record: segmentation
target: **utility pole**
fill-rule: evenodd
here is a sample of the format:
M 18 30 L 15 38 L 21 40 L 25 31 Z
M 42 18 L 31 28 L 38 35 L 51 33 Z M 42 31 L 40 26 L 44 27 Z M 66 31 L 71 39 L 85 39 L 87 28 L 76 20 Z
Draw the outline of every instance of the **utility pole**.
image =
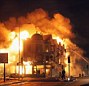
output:
M 19 80 L 20 78 L 20 26 L 19 29 L 19 65 L 18 63 L 19 69 Z
M 4 64 L 4 83 L 5 81 L 5 77 L 6 79 L 5 72 L 5 61 Z

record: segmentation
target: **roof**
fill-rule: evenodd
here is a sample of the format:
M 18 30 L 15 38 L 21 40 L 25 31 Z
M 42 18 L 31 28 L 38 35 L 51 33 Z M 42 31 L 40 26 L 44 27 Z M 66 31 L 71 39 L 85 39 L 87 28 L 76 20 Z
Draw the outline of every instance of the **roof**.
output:
M 32 40 L 43 40 L 43 36 L 40 34 L 37 33 L 32 36 Z

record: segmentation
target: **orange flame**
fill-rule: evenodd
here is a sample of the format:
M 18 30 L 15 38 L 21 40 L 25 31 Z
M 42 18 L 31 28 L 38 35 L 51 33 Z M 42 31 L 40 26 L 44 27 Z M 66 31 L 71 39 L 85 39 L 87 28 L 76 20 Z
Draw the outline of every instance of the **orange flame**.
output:
M 3 22 L 5 23 L 0 23 L 0 52 L 8 52 L 9 57 L 8 60 L 9 65 L 8 63 L 9 67 L 11 63 L 13 70 L 9 70 L 13 73 L 15 71 L 15 67 L 19 60 L 19 46 L 20 48 L 20 53 L 22 53 L 23 49 L 23 40 L 26 40 L 26 38 L 30 37 L 37 31 L 41 32 L 43 34 L 52 34 L 53 38 L 57 40 L 58 44 L 59 44 L 60 41 L 61 45 L 63 45 L 63 43 L 66 50 L 76 49 L 77 52 L 82 55 L 83 51 L 70 41 L 70 38 L 74 37 L 74 35 L 71 30 L 72 28 L 71 23 L 70 25 L 70 20 L 59 13 L 55 14 L 54 15 L 52 19 L 49 18 L 47 12 L 46 12 L 42 9 L 36 9 L 36 10 L 30 13 L 28 13 L 26 17 L 20 17 L 17 19 L 13 17 L 12 17 L 7 21 Z M 26 69 L 25 67 L 24 71 L 21 66 L 20 69 L 21 70 L 24 72 L 20 73 L 21 74 L 26 72 L 26 74 L 28 73 L 27 71 L 30 71 L 27 64 L 24 63 L 24 64 L 27 68 Z M 20 35 L 20 40 L 19 39 L 19 32 L 17 32 L 18 30 L 18 23 L 19 25 L 21 30 Z M 65 57 L 66 71 L 67 69 L 67 52 Z M 72 57 L 75 57 L 77 59 L 75 55 L 72 54 Z M 68 51 L 71 53 L 73 52 Z M 20 42 L 20 43 L 19 45 L 19 40 Z M 25 72 L 25 69 L 27 70 Z M 9 32 L 12 31 L 14 32 Z M 8 65 L 7 67 L 9 68 Z M 17 69 L 18 71 L 18 66 Z M 79 68 L 80 70 L 80 67 Z
M 23 74 L 32 74 L 32 66 L 30 61 L 27 62 L 23 61 L 23 65 L 16 66 L 16 73 L 20 74 L 19 73 L 22 75 Z

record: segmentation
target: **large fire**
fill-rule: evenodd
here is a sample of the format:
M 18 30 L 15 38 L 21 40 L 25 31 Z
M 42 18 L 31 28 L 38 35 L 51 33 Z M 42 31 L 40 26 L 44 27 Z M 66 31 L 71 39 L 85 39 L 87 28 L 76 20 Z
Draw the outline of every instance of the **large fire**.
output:
M 20 17 L 17 19 L 14 17 L 10 18 L 9 20 L 2 23 L 0 23 L 0 53 L 2 52 L 4 52 L 2 53 L 7 52 L 9 56 L 8 60 L 8 64 L 6 65 L 9 69 L 8 68 L 7 72 L 12 73 L 16 72 L 18 73 L 20 68 L 20 74 L 26 73 L 26 74 L 30 73 L 31 75 L 31 72 L 30 71 L 32 66 L 31 65 L 29 62 L 23 62 L 23 64 L 25 67 L 25 68 L 17 66 L 17 64 L 19 61 L 19 50 L 20 52 L 20 57 L 23 51 L 23 41 L 27 39 L 28 38 L 29 38 L 37 31 L 41 32 L 43 34 L 52 34 L 53 38 L 57 40 L 58 43 L 61 42 L 61 45 L 66 45 L 64 46 L 67 52 L 68 51 L 67 53 L 66 51 L 66 55 L 64 61 L 66 66 L 65 67 L 66 72 L 68 72 L 68 65 L 67 58 L 70 53 L 74 53 L 70 51 L 72 50 L 72 48 L 76 49 L 76 53 L 78 51 L 79 54 L 82 55 L 83 51 L 70 41 L 71 40 L 69 39 L 74 37 L 74 35 L 71 30 L 72 28 L 71 23 L 70 25 L 70 20 L 67 18 L 58 13 L 53 15 L 55 16 L 51 19 L 49 18 L 47 13 L 42 9 L 38 9 L 33 12 L 27 14 L 27 17 Z M 76 72 L 78 69 L 79 73 L 81 70 L 79 66 L 76 70 L 76 71 L 74 70 L 73 69 L 72 74 L 76 74 Z M 73 68 L 75 63 L 77 66 L 76 62 L 74 63 L 71 62 L 71 68 Z M 71 55 L 71 59 L 72 57 L 76 59 L 76 55 L 72 54 Z M 0 69 L 0 74 L 3 70 Z M 12 65 L 13 66 L 9 68 L 10 65 Z M 2 67 L 2 63 L 0 66 L 1 67 Z

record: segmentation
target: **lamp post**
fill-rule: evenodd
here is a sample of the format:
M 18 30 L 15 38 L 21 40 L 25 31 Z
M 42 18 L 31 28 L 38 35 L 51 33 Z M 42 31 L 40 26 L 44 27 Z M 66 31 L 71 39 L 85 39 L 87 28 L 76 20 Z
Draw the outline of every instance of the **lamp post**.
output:
M 20 26 L 19 28 L 19 76 L 20 76 Z M 20 78 L 20 77 L 19 77 L 19 78 Z

